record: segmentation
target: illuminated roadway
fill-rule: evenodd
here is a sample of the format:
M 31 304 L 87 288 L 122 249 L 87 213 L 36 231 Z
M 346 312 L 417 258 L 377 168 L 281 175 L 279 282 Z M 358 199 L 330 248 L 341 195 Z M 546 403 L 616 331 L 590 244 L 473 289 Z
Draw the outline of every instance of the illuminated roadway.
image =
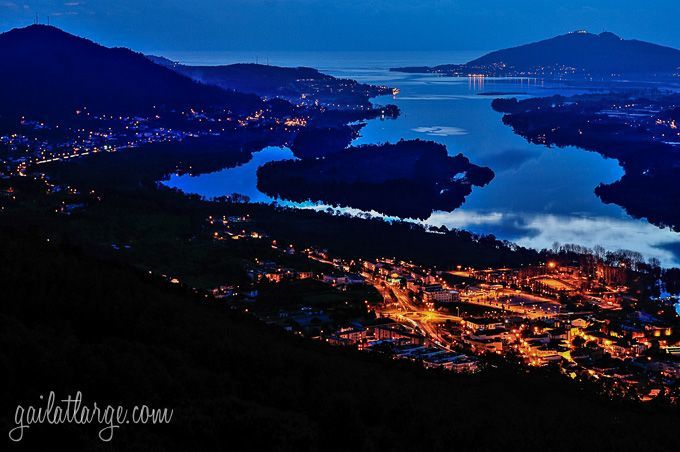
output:
M 385 286 L 380 279 L 367 278 L 367 281 L 375 287 L 381 294 L 387 303 L 395 299 L 400 308 L 382 308 L 379 310 L 380 314 L 386 315 L 406 322 L 418 330 L 424 335 L 429 338 L 437 345 L 447 350 L 451 349 L 452 344 L 439 333 L 437 325 L 443 323 L 448 320 L 458 322 L 463 319 L 460 317 L 436 311 L 431 311 L 427 309 L 413 305 L 407 293 L 403 290 L 396 287 L 389 286 Z
M 458 323 L 462 321 L 462 317 L 428 309 L 422 306 L 414 305 L 406 291 L 398 287 L 386 284 L 384 280 L 364 274 L 368 283 L 372 284 L 381 294 L 387 305 L 378 309 L 379 313 L 396 319 L 409 324 L 442 348 L 449 350 L 453 344 L 439 333 L 439 325 L 449 320 Z M 559 316 L 559 303 L 529 294 L 506 290 L 501 290 L 500 295 L 520 297 L 531 303 L 540 303 L 540 305 L 530 305 L 503 303 L 497 300 L 498 294 L 489 300 L 490 294 L 486 293 L 481 293 L 475 296 L 463 295 L 461 301 L 467 303 L 503 310 L 505 314 L 512 313 L 533 319 Z M 388 307 L 396 303 L 397 307 Z

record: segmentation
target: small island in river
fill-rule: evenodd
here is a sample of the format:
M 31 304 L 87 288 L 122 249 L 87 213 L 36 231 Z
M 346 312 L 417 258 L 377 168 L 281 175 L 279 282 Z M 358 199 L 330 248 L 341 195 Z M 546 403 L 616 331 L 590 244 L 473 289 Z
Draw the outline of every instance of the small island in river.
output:
M 258 188 L 268 195 L 298 202 L 310 201 L 322 202 L 369 211 L 374 210 L 386 215 L 407 218 L 427 219 L 435 210 L 451 211 L 461 206 L 474 186 L 485 186 L 495 176 L 491 169 L 474 165 L 464 155 L 449 156 L 445 146 L 434 142 L 419 140 L 402 140 L 394 144 L 367 145 L 349 148 L 320 159 L 287 160 L 267 163 L 258 169 Z

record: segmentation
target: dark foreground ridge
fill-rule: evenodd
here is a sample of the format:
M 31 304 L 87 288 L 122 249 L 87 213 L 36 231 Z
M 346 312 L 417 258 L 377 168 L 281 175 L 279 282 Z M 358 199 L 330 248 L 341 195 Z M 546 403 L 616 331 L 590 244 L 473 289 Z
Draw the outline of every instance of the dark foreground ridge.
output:
M 634 407 L 606 402 L 542 373 L 523 374 L 505 367 L 472 377 L 425 371 L 415 366 L 296 338 L 194 296 L 191 292 L 141 272 L 85 257 L 79 249 L 66 245 L 54 246 L 18 232 L 3 230 L 0 237 L 5 245 L 0 251 L 0 283 L 5 287 L 23 287 L 22 292 L 8 291 L 0 304 L 0 351 L 10 392 L 3 391 L 2 425 L 6 432 L 12 424 L 10 410 L 18 404 L 35 404 L 38 394 L 51 390 L 64 395 L 80 390 L 88 401 L 127 405 L 144 404 L 175 409 L 171 425 L 125 425 L 116 431 L 110 450 L 219 450 L 228 445 L 231 450 L 450 450 L 453 444 L 463 450 L 502 450 L 516 444 L 527 450 L 674 450 L 677 446 L 677 415 L 647 407 Z M 68 445 L 69 450 L 91 450 L 101 446 L 94 426 L 33 426 L 25 432 L 24 446 L 33 449 Z M 571 432 L 569 442 L 553 433 L 557 431 Z

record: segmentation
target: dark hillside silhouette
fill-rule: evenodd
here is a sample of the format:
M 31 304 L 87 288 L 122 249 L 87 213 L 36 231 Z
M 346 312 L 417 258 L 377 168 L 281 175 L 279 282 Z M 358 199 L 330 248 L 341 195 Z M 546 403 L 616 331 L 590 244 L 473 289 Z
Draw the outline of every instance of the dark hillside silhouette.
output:
M 231 92 L 211 86 L 202 85 L 166 68 L 153 63 L 140 54 L 124 48 L 107 48 L 85 39 L 71 35 L 55 27 L 43 25 L 34 25 L 0 34 L 0 60 L 4 63 L 0 67 L 0 114 L 11 115 L 57 115 L 74 112 L 87 107 L 88 111 L 127 114 L 151 111 L 155 106 L 178 107 L 221 105 L 236 111 L 251 111 L 260 107 L 262 101 L 256 96 Z

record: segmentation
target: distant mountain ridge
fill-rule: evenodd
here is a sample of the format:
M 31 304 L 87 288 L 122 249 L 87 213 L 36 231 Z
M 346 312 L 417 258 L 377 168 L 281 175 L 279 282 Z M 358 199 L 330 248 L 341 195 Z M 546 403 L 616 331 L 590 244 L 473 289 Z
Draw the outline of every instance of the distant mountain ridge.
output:
M 491 76 L 552 76 L 564 78 L 594 78 L 603 79 L 633 76 L 671 77 L 680 75 L 680 50 L 634 39 L 626 40 L 610 32 L 594 34 L 583 31 L 577 31 L 537 42 L 492 52 L 465 64 L 448 64 L 431 67 L 408 67 L 391 69 L 400 72 L 427 72 L 466 75 L 476 74 Z
M 0 67 L 0 114 L 11 115 L 21 114 L 40 115 L 61 114 L 85 107 L 95 111 L 130 113 L 149 110 L 160 105 L 175 107 L 210 105 L 224 105 L 229 108 L 250 110 L 257 107 L 262 100 L 255 96 L 231 92 L 212 86 L 203 85 L 152 62 L 139 53 L 123 48 L 107 48 L 89 40 L 72 35 L 55 27 L 43 25 L 33 25 L 23 28 L 19 28 L 0 34 L 0 60 L 4 62 Z
M 249 63 L 209 66 L 197 66 L 185 65 L 160 56 L 148 55 L 151 61 L 171 69 L 195 81 L 228 89 L 270 98 L 275 97 L 298 103 L 311 103 L 317 101 L 326 106 L 348 107 L 355 106 L 370 106 L 369 98 L 390 93 L 393 91 L 386 87 L 363 84 L 349 79 L 336 78 L 309 67 L 283 67 Z

